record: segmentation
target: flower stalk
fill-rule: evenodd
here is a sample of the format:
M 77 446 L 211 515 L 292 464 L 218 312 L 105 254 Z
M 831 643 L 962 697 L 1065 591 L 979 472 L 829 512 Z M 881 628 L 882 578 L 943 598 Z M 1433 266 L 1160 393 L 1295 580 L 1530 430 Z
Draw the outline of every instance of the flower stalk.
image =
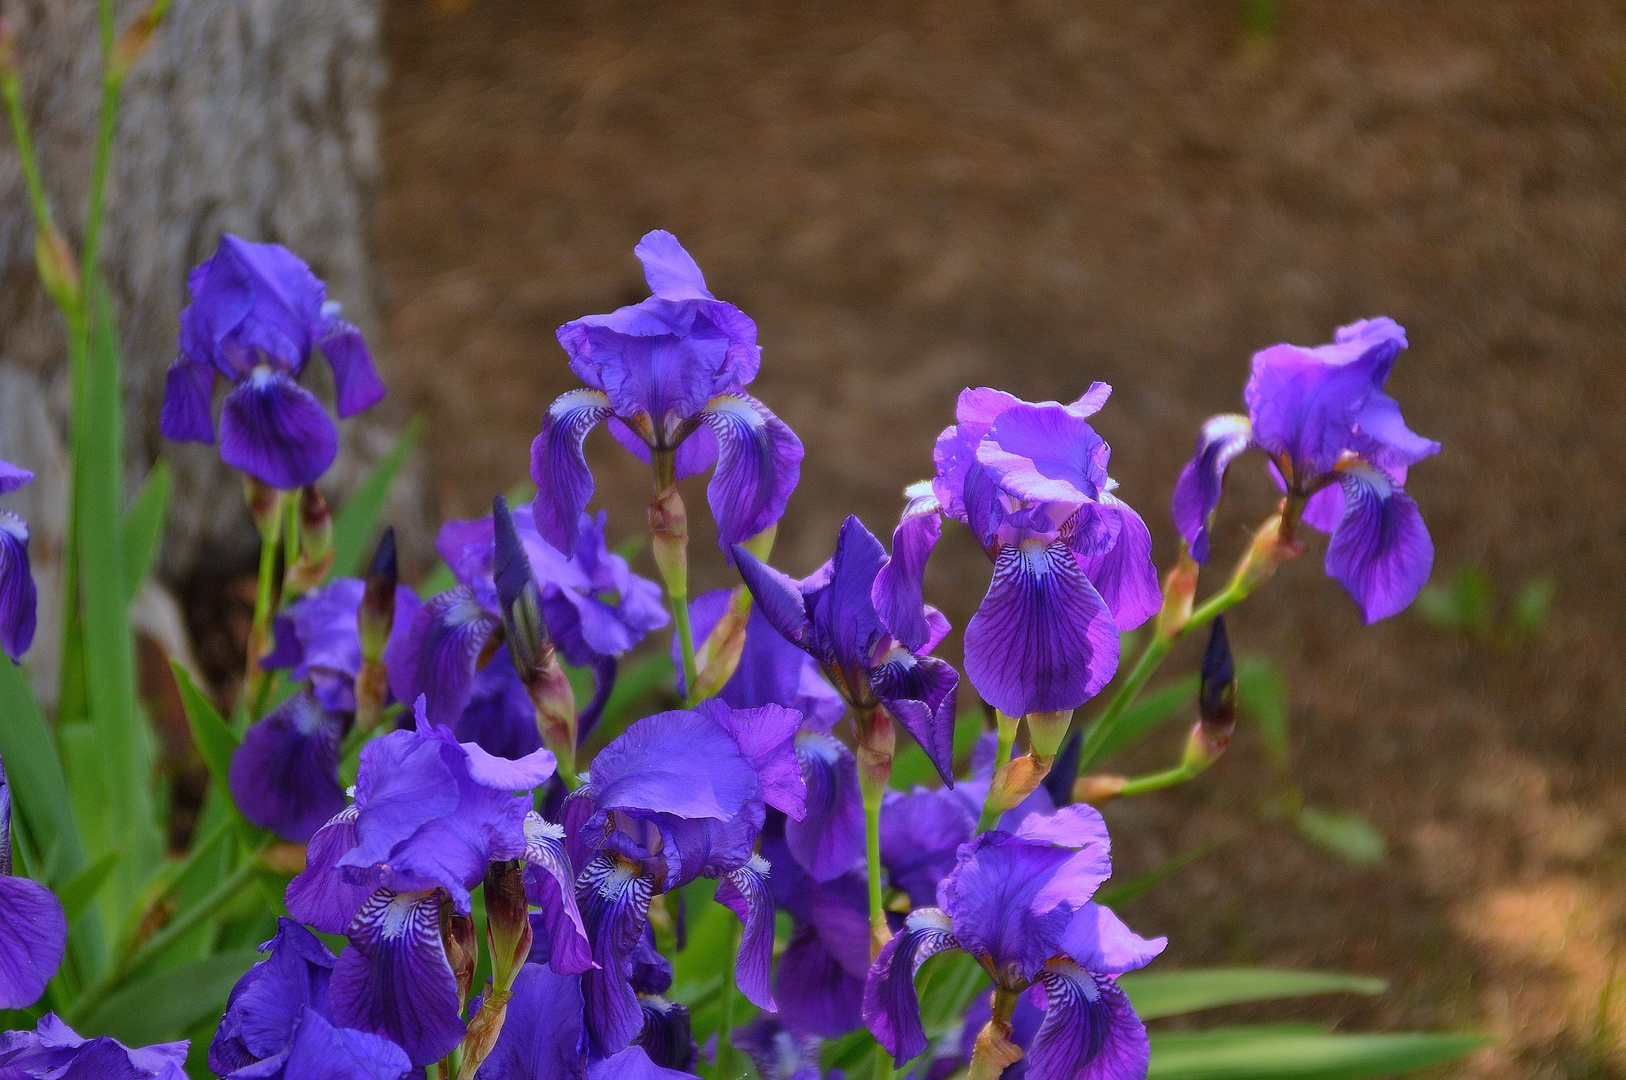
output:
M 868 710 L 867 721 L 861 713 L 858 720 L 859 740 L 856 754 L 865 824 L 865 840 L 868 910 L 871 936 L 870 950 L 872 961 L 891 936 L 883 903 L 882 867 L 880 849 L 880 819 L 882 804 L 892 770 L 896 736 L 892 718 L 883 707 L 876 706 Z

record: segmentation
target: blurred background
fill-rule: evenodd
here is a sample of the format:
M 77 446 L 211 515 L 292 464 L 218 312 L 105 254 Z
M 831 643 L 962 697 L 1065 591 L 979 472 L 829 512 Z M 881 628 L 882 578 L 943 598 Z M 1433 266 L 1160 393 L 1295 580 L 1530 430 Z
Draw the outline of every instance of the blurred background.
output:
M 1117 388 L 1099 421 L 1124 498 L 1148 520 L 1161 568 L 1176 554 L 1167 501 L 1202 418 L 1238 408 L 1251 352 L 1279 341 L 1318 345 L 1341 323 L 1387 313 L 1410 334 L 1389 386 L 1414 429 L 1445 444 L 1408 482 L 1436 539 L 1435 589 L 1415 609 L 1368 629 L 1313 547 L 1233 616 L 1237 653 L 1273 665 L 1281 691 L 1258 698 L 1227 757 L 1195 784 L 1106 809 L 1124 877 L 1197 856 L 1126 911 L 1137 931 L 1171 936 L 1166 965 L 1239 963 L 1351 970 L 1392 980 L 1386 996 L 1234 1010 L 1234 1017 L 1328 1019 L 1349 1030 L 1428 1027 L 1487 1030 L 1501 1040 L 1448 1075 L 1494 1079 L 1626 1077 L 1626 707 L 1626 611 L 1615 592 L 1626 569 L 1626 373 L 1626 8 L 1622 4 L 1227 0 L 848 3 L 441 0 L 217 5 L 215 37 L 177 30 L 201 5 L 177 0 L 156 64 L 192 72 L 200 53 L 245 48 L 246 98 L 277 103 L 275 181 L 169 210 L 186 228 L 160 289 L 116 273 L 127 301 L 173 319 L 182 274 L 224 226 L 301 249 L 370 333 L 393 396 L 346 460 L 367 460 L 415 413 L 424 438 L 396 516 L 424 573 L 438 521 L 487 513 L 491 496 L 526 480 L 529 444 L 552 397 L 575 384 L 552 334 L 559 323 L 646 296 L 632 247 L 649 228 L 671 229 L 697 257 L 714 292 L 756 318 L 765 355 L 753 391 L 800 433 L 808 452 L 773 561 L 799 575 L 826 559 L 846 513 L 886 535 L 963 386 L 994 385 L 1031 399 L 1071 399 L 1097 378 Z M 227 674 L 241 661 L 243 517 L 197 495 L 166 570 L 205 668 Z M 614 540 L 641 536 L 648 472 L 600 431 L 587 444 Z M 962 627 L 984 590 L 990 567 L 963 531 L 950 531 L 931 564 L 927 596 Z M 1259 460 L 1246 459 L 1233 475 L 1210 579 L 1219 579 L 1276 499 Z M 730 584 L 697 484 L 689 489 L 699 589 Z M 1179 751 L 1183 721 L 1113 764 L 1126 773 L 1163 766 Z M 287 210 L 286 184 L 305 178 L 317 203 L 345 195 L 337 221 Z M 158 453 L 152 386 L 131 455 Z M 172 354 L 162 331 L 133 362 L 155 376 Z M 31 309 L 8 306 L 6 360 L 33 339 L 15 329 Z M 316 45 L 288 52 L 284 22 L 298 15 Z M 1164 685 L 1196 666 L 1197 641 L 1167 665 Z M 49 22 L 61 6 L 43 1 L 24 10 Z

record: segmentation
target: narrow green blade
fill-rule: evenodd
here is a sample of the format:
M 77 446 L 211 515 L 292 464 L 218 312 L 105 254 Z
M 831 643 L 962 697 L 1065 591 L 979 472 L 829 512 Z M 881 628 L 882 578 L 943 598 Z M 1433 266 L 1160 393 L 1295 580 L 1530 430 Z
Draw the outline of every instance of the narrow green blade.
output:
M 124 590 L 127 603 L 132 600 L 149 572 L 160 541 L 166 520 L 170 490 L 170 469 L 167 462 L 159 461 L 153 467 L 123 519 L 121 540 Z
M 1477 1035 L 1417 1033 L 1343 1035 L 1293 1030 L 1236 1028 L 1208 1032 L 1152 1035 L 1149 1080 L 1354 1080 L 1395 1076 L 1452 1060 L 1487 1045 L 1489 1040 Z
M 110 851 L 66 881 L 56 890 L 68 923 L 73 924 L 86 913 L 117 864 L 120 852 Z
M 256 952 L 247 950 L 218 954 L 160 972 L 130 984 L 109 998 L 78 1026 L 82 1035 L 110 1035 L 130 1046 L 140 1046 L 184 1038 L 190 1028 L 206 1018 L 218 1015 L 224 1010 L 228 994 L 241 976 L 260 958 Z
M 335 516 L 333 530 L 334 560 L 331 574 L 336 577 L 356 576 L 365 569 L 371 542 L 379 527 L 379 521 L 392 484 L 421 435 L 423 421 L 415 417 L 407 426 L 390 452 L 378 462 Z
M 250 849 L 256 849 L 269 835 L 242 817 L 231 796 L 229 781 L 230 764 L 240 740 L 228 726 L 214 706 L 197 688 L 184 668 L 173 661 L 171 667 L 194 738 L 215 786 L 216 793 L 233 819 L 240 837 Z
M 1128 973 L 1118 981 L 1144 1021 L 1234 1004 L 1335 993 L 1374 995 L 1385 991 L 1387 984 L 1381 979 L 1337 973 L 1305 972 L 1259 968 L 1217 968 L 1180 971 Z

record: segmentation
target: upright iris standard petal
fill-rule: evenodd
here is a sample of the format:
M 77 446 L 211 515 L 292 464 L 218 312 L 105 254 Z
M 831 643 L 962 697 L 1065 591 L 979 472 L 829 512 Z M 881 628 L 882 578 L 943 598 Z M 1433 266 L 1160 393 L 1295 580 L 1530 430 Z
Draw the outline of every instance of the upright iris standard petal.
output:
M 1146 1076 L 1151 1056 L 1147 1031 L 1116 981 L 1084 969 L 1069 961 L 1054 961 L 1038 976 L 1046 995 L 1045 1017 L 1028 1051 L 1026 1076 L 1034 1080 L 1136 1080 Z
M 32 575 L 28 551 L 29 529 L 23 519 L 0 509 L 0 647 L 14 662 L 18 662 L 31 645 L 36 629 L 37 589 Z
M 1119 647 L 1117 626 L 1109 609 L 1066 544 L 1030 542 L 1001 550 L 989 590 L 965 631 L 966 673 L 986 701 L 1009 716 L 1073 710 L 1101 690 L 1116 672 Z
M 995 483 L 1011 495 L 1026 502 L 1080 504 L 1095 500 L 1105 487 L 1108 446 L 1085 419 L 1062 405 L 1020 403 L 1002 411 L 989 428 L 988 435 L 977 448 L 977 459 Z
M 935 900 L 938 884 L 955 868 L 957 851 L 975 832 L 975 818 L 956 794 L 939 789 L 916 788 L 912 793 L 889 791 L 883 804 L 880 829 L 881 857 L 892 887 L 907 892 L 914 907 L 931 906 Z
M 941 535 L 940 503 L 927 485 L 924 490 L 910 489 L 911 498 L 893 534 L 891 559 L 878 574 L 872 590 L 874 606 L 882 621 L 897 640 L 910 650 L 922 650 L 931 634 L 925 615 L 926 607 L 923 594 L 923 577 L 927 560 Z
M 593 494 L 593 478 L 586 461 L 583 445 L 587 433 L 611 414 L 608 398 L 601 389 L 584 389 L 567 392 L 550 405 L 542 430 L 531 446 L 531 477 L 537 485 L 537 494 L 532 506 L 536 527 L 542 538 L 562 552 L 574 549 L 581 516 Z
M 229 780 L 234 802 L 250 822 L 296 844 L 308 841 L 327 821 L 345 808 L 345 799 L 338 782 L 339 750 L 345 727 L 343 718 L 324 709 L 309 690 L 294 694 L 270 714 L 250 727 L 232 758 Z
M 1360 606 L 1367 624 L 1399 612 L 1409 605 L 1429 579 L 1434 553 L 1432 541 L 1417 506 L 1408 494 L 1378 468 L 1359 464 L 1340 470 L 1345 506 L 1344 514 L 1333 534 L 1325 557 L 1327 573 L 1341 582 Z
M 337 428 L 317 399 L 285 372 L 261 365 L 224 398 L 220 422 L 221 458 L 227 464 L 279 489 L 292 490 L 314 483 L 334 461 L 338 445 Z
M 921 965 L 932 956 L 947 949 L 958 947 L 949 916 L 937 908 L 916 908 L 908 917 L 903 928 L 882 949 L 871 968 L 864 988 L 863 1005 L 864 1020 L 879 1043 L 892 1055 L 897 1066 L 919 1055 L 928 1047 L 913 979 Z
M 717 901 L 730 909 L 740 919 L 744 929 L 736 961 L 736 985 L 753 1004 L 770 1011 L 776 1010 L 770 984 L 770 979 L 774 934 L 774 906 L 768 886 L 769 867 L 766 860 L 757 854 L 745 865 L 726 874 L 720 881 L 716 894 Z
M 801 720 L 799 713 L 779 705 L 770 704 L 748 709 L 734 709 L 718 699 L 709 699 L 696 706 L 694 711 L 710 719 L 728 733 L 756 770 L 763 802 L 786 814 L 794 821 L 805 817 L 807 793 L 796 745 L 796 739 Z
M 1220 501 L 1227 472 L 1235 458 L 1253 446 L 1252 425 L 1247 417 L 1235 414 L 1221 414 L 1206 420 L 1201 429 L 1193 458 L 1184 466 L 1176 484 L 1172 502 L 1172 516 L 1177 529 L 1187 544 L 1193 559 L 1206 565 L 1210 554 L 1210 530 L 1212 517 Z
M 798 481 L 804 451 L 800 439 L 782 421 L 757 400 L 743 393 L 721 395 L 710 400 L 700 416 L 717 441 L 718 463 L 708 488 L 708 500 L 718 526 L 719 542 L 726 554 L 735 545 L 761 532 L 779 520 Z
M 405 1050 L 413 1066 L 422 1066 L 446 1056 L 462 1038 L 465 1028 L 458 1014 L 457 985 L 442 943 L 440 924 L 440 897 L 434 892 L 402 893 L 380 890 L 358 912 L 347 933 L 351 945 L 339 957 L 330 984 L 335 1020 L 342 1026 L 381 1035 Z
M 1369 350 L 1336 345 L 1307 350 L 1284 343 L 1254 354 L 1252 374 L 1244 390 L 1255 441 L 1275 458 L 1291 462 L 1297 478 L 1329 472 L 1347 445 L 1360 411 L 1378 385 L 1379 370 L 1386 374 L 1394 356 L 1385 347 Z
M 761 788 L 756 769 L 729 733 L 708 717 L 693 712 L 675 711 L 653 715 L 637 722 L 600 752 L 593 762 L 591 782 L 595 803 L 601 812 L 614 809 L 651 811 L 691 818 L 727 819 L 738 813 L 748 800 L 760 796 Z
M 795 750 L 806 786 L 806 814 L 802 820 L 790 819 L 785 826 L 785 843 L 797 861 L 817 882 L 827 882 L 845 873 L 864 857 L 864 820 L 856 761 L 850 749 L 833 737 L 817 733 L 807 733 L 796 737 Z
M 580 976 L 560 974 L 539 964 L 525 964 L 515 978 L 505 1022 L 492 1051 L 476 1075 L 477 1080 L 533 1080 L 538 1077 L 579 1080 L 585 1075 L 585 1066 L 582 990 Z

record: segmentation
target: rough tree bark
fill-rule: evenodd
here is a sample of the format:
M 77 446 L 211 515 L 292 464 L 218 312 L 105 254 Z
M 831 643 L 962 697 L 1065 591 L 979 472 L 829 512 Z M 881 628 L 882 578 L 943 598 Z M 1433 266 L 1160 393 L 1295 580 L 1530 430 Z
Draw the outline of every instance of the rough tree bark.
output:
M 127 482 L 131 490 L 161 452 L 175 465 L 174 504 L 159 571 L 167 582 L 182 581 L 204 558 L 217 563 L 239 559 L 254 543 L 235 477 L 220 465 L 213 448 L 164 445 L 156 428 L 165 369 L 175 354 L 176 315 L 186 301 L 185 271 L 212 252 L 221 231 L 283 243 L 304 257 L 371 340 L 388 382 L 387 361 L 377 344 L 377 291 L 366 228 L 379 177 L 376 101 L 385 74 L 380 45 L 380 0 L 175 0 L 149 51 L 138 61 L 125 86 L 102 247 L 102 267 L 115 299 L 124 366 Z M 34 231 L 13 141 L 0 136 L 0 456 L 38 472 L 35 485 L 7 502 L 30 519 L 41 595 L 41 627 L 29 660 L 35 685 L 52 696 L 58 643 L 56 600 L 64 521 L 68 386 L 62 323 L 38 285 L 33 262 Z M 82 226 L 93 157 L 101 64 L 95 0 L 5 0 L 0 9 L 16 33 L 24 98 L 57 219 L 76 246 Z M 401 419 L 387 404 L 343 425 L 344 450 L 330 480 L 340 492 L 388 445 Z M 118 0 L 118 25 L 123 28 L 146 1 Z M 416 507 L 415 483 L 406 484 L 401 507 Z

